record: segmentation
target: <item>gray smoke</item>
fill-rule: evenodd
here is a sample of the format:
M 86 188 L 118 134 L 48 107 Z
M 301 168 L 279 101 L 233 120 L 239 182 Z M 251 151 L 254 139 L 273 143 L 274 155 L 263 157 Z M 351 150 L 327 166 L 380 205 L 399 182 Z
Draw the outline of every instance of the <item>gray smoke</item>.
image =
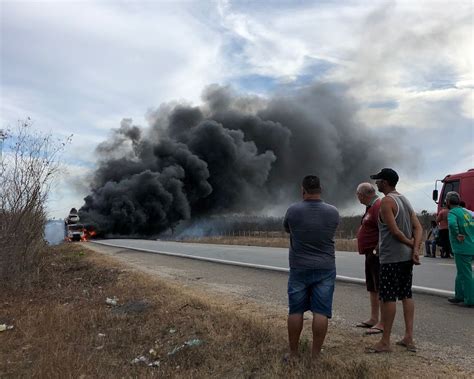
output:
M 166 104 L 149 113 L 149 128 L 134 126 L 131 119 L 124 119 L 111 138 L 98 146 L 99 162 L 91 186 L 91 192 L 80 211 L 82 220 L 95 224 L 99 230 L 112 234 L 151 235 L 173 228 L 182 220 L 221 214 L 250 212 L 255 213 L 282 204 L 287 205 L 299 198 L 301 178 L 310 173 L 320 176 L 325 200 L 341 207 L 354 198 L 354 187 L 389 162 L 393 163 L 392 157 L 384 149 L 379 135 L 354 121 L 355 108 L 342 92 L 319 85 L 267 99 L 237 95 L 231 88 L 212 85 L 203 92 L 203 105 L 195 107 L 183 104 Z

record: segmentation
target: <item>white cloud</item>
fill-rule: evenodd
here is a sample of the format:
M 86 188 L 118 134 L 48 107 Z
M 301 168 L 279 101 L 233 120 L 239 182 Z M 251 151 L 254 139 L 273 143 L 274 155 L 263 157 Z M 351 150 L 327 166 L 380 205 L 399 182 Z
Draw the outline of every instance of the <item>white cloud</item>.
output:
M 219 11 L 222 18 L 222 26 L 230 33 L 233 38 L 239 38 L 243 50 L 241 54 L 243 61 L 251 73 L 268 76 L 288 77 L 293 78 L 299 73 L 304 64 L 304 58 L 307 52 L 304 42 L 281 32 L 276 28 L 270 27 L 258 20 L 244 13 L 233 11 L 229 2 L 219 2 Z M 243 68 L 238 67 L 236 71 Z
M 213 82 L 225 83 L 246 75 L 261 75 L 281 83 L 293 80 L 308 72 L 322 81 L 344 84 L 359 107 L 358 120 L 372 127 L 398 128 L 418 144 L 421 175 L 409 179 L 414 183 L 424 183 L 455 170 L 472 166 L 473 136 L 472 132 L 473 106 L 474 48 L 471 1 L 412 1 L 376 2 L 360 1 L 307 3 L 303 2 L 177 2 L 55 2 L 32 1 L 28 2 L 1 2 L 1 90 L 0 117 L 1 127 L 30 115 L 38 128 L 63 135 L 74 133 L 73 142 L 64 160 L 71 165 L 78 158 L 82 167 L 94 164 L 94 146 L 107 136 L 107 130 L 118 127 L 122 117 L 133 118 L 136 124 L 145 124 L 147 110 L 168 101 L 183 100 L 196 104 L 204 87 Z M 446 154 L 444 134 L 450 133 L 450 141 L 465 141 L 466 147 Z M 70 189 L 64 183 L 61 198 L 73 202 L 75 186 Z M 325 68 L 310 68 L 315 61 L 328 63 Z M 80 179 L 82 169 L 72 169 L 69 181 L 78 173 Z M 439 166 L 432 165 L 433 158 L 444 163 Z
M 55 180 L 52 189 L 51 194 L 46 205 L 50 216 L 56 218 L 65 218 L 72 207 L 78 208 L 83 205 L 83 198 L 89 193 L 89 184 L 93 169 L 72 163 L 64 163 L 62 169 L 62 175 Z
M 4 40 L 2 50 L 3 76 L 2 80 L 7 82 L 4 95 L 9 96 L 20 88 L 47 89 L 42 98 L 51 99 L 60 96 L 55 103 L 52 99 L 48 105 L 52 108 L 64 106 L 64 96 L 68 97 L 67 108 L 76 111 L 85 104 L 89 110 L 99 116 L 105 109 L 129 113 L 140 108 L 143 114 L 148 107 L 174 97 L 198 100 L 203 87 L 211 81 L 219 80 L 221 70 L 215 62 L 221 38 L 211 29 L 196 20 L 178 6 L 162 4 L 149 10 L 147 6 L 131 11 L 129 7 L 104 3 L 78 3 L 4 4 L 1 30 L 10 38 Z
M 352 95 L 363 104 L 392 101 L 398 103 L 398 109 L 391 109 L 362 107 L 359 115 L 360 119 L 371 126 L 398 125 L 406 127 L 440 127 L 440 121 L 446 113 L 458 112 L 458 117 L 472 118 L 472 89 L 466 88 L 473 77 L 472 7 L 468 3 L 428 2 L 415 3 L 399 2 L 382 5 L 365 19 L 358 27 L 360 39 L 357 47 L 352 53 L 352 62 L 344 67 L 337 67 L 331 74 L 331 79 L 348 84 Z M 456 104 L 460 104 L 459 110 Z
M 404 91 L 400 90 L 398 96 L 386 97 L 382 100 L 388 100 L 389 104 L 393 98 L 394 107 L 372 107 L 370 102 L 364 104 L 368 105 L 360 108 L 357 116 L 360 121 L 372 127 L 386 127 L 397 126 L 406 128 L 441 129 L 446 127 L 446 125 L 457 125 L 462 118 L 473 119 L 472 100 L 473 93 L 471 89 L 463 88 L 448 88 L 446 89 L 440 89 L 421 91 Z
M 409 125 L 413 127 L 434 125 L 430 122 L 433 111 L 429 104 L 442 100 L 440 88 L 452 87 L 442 95 L 462 103 L 462 117 L 472 117 L 472 91 L 463 91 L 464 86 L 472 81 L 473 71 L 472 7 L 469 2 L 394 2 L 373 2 L 358 1 L 342 4 L 326 3 L 296 7 L 279 7 L 263 6 L 251 10 L 237 2 L 219 2 L 223 26 L 231 36 L 240 39 L 242 51 L 237 55 L 243 62 L 240 74 L 256 73 L 274 77 L 280 80 L 297 77 L 312 59 L 322 59 L 334 65 L 320 80 L 341 82 L 349 87 L 349 92 L 361 105 L 360 120 L 372 126 L 390 125 L 401 122 L 406 126 L 414 108 L 417 119 Z M 400 108 L 394 111 L 367 107 L 371 102 L 399 102 Z

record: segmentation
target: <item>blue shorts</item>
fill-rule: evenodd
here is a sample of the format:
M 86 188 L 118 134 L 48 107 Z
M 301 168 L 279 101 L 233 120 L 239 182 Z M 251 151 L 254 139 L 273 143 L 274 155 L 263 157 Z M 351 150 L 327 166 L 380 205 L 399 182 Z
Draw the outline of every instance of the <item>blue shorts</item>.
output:
M 332 308 L 333 296 L 335 285 L 336 269 L 300 269 L 290 268 L 288 288 L 289 314 L 302 314 L 309 309 L 312 312 L 327 316 L 328 318 L 332 318 Z

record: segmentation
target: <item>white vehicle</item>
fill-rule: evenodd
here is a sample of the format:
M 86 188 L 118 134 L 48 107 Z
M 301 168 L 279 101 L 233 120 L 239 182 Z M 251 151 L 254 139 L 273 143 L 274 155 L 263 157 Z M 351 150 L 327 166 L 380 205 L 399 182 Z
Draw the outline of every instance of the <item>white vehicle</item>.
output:
M 81 241 L 85 239 L 85 232 L 84 225 L 80 224 L 69 224 L 71 225 L 66 225 L 66 239 L 71 242 L 74 241 Z
M 79 218 L 77 209 L 76 208 L 72 208 L 68 216 L 65 220 L 66 225 L 75 224 L 76 224 L 79 222 Z
M 70 214 L 67 219 L 67 223 L 70 224 L 75 224 L 79 222 L 79 216 L 76 214 Z

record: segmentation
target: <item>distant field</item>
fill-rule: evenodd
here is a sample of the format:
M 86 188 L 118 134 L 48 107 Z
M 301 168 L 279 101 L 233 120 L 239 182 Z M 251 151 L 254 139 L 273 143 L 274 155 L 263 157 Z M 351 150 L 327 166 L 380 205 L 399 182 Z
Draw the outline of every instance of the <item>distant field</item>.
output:
M 263 234 L 260 236 L 252 236 L 254 235 L 246 236 L 219 236 L 195 238 L 189 238 L 179 241 L 182 242 L 198 243 L 209 244 L 239 245 L 250 246 L 273 247 L 281 247 L 285 248 L 289 247 L 289 241 L 288 237 L 282 237 L 276 236 L 274 237 Z M 336 250 L 338 251 L 357 252 L 358 250 L 356 239 L 335 239 Z M 421 254 L 425 254 L 425 246 L 423 242 L 422 247 Z M 437 253 L 439 256 L 439 247 Z
M 265 233 L 260 236 L 220 236 L 196 238 L 189 238 L 181 242 L 205 243 L 214 244 L 241 245 L 269 247 L 283 247 L 285 248 L 289 246 L 289 241 L 288 237 L 270 236 L 267 237 Z M 357 252 L 357 241 L 354 239 L 336 239 L 336 250 L 341 251 Z

